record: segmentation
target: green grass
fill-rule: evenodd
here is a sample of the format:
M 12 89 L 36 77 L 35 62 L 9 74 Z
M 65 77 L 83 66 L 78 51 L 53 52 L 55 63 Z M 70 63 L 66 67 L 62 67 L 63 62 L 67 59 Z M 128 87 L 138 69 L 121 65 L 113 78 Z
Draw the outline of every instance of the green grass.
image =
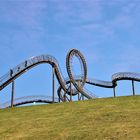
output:
M 83 101 L 67 103 L 63 103 L 44 105 L 22 107 L 11 109 L 6 109 L 0 110 L 0 140 L 66 140 L 84 140 L 82 139 L 89 140 L 140 140 L 140 96 L 131 97 L 123 97 L 113 98 L 99 99 Z

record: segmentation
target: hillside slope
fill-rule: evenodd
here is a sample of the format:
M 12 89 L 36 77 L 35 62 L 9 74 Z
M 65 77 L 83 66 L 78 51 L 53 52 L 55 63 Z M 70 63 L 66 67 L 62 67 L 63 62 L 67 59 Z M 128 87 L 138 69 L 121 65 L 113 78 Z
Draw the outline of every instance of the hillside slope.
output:
M 67 103 L 63 103 L 44 105 L 14 108 L 15 109 L 6 109 L 0 110 L 0 140 L 51 140 L 49 139 L 56 140 L 66 140 L 64 139 L 73 140 L 79 139 L 92 140 L 101 140 L 106 139 L 104 140 L 110 139 L 114 140 L 118 139 L 131 140 L 140 140 L 140 96 L 131 97 L 125 97 L 111 98 L 99 99 L 83 101 Z

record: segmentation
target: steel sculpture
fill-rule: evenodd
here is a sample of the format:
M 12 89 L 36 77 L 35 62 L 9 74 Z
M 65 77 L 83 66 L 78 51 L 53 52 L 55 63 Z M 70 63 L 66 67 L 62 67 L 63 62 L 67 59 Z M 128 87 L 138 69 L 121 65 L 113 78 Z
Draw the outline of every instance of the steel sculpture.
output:
M 32 57 L 26 60 L 12 69 L 9 70 L 9 72 L 0 78 L 0 91 L 12 82 L 11 106 L 10 104 L 11 107 L 15 106 L 14 103 L 14 80 L 24 73 L 28 71 L 30 69 L 40 64 L 45 63 L 50 64 L 52 67 L 52 102 L 55 102 L 55 88 L 54 90 L 55 86 L 54 87 L 55 81 L 54 77 L 55 75 L 57 79 L 59 84 L 57 91 L 59 99 L 59 101 L 65 102 L 66 101 L 72 101 L 72 96 L 78 95 L 78 100 L 82 99 L 85 97 L 88 99 L 97 98 L 97 96 L 86 89 L 85 89 L 84 85 L 87 84 L 107 88 L 113 88 L 114 94 L 114 98 L 116 95 L 115 87 L 117 86 L 117 81 L 122 80 L 131 80 L 132 82 L 132 87 L 133 95 L 135 95 L 134 81 L 140 81 L 140 73 L 136 73 L 124 72 L 117 73 L 112 76 L 112 81 L 104 81 L 95 79 L 87 78 L 87 66 L 84 57 L 81 52 L 75 49 L 71 49 L 68 53 L 66 59 L 66 66 L 68 74 L 69 77 L 65 79 L 64 78 L 59 66 L 59 64 L 56 59 L 52 56 L 48 55 L 43 55 Z M 81 75 L 74 75 L 72 69 L 72 61 L 74 57 L 77 57 L 80 63 L 81 69 Z M 73 85 L 76 88 L 72 88 Z

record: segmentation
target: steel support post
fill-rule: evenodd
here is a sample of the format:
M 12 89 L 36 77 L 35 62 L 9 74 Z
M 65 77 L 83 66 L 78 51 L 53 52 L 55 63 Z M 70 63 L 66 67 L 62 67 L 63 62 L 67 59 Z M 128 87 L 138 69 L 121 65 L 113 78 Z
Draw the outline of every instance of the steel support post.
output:
M 78 102 L 80 99 L 80 93 L 78 91 Z
M 134 80 L 132 80 L 132 84 L 133 96 L 135 95 L 135 89 L 134 84 Z
M 12 82 L 12 87 L 11 100 L 11 108 L 13 108 L 14 95 L 14 79 Z
M 70 78 L 70 101 L 72 101 L 72 83 Z
M 52 99 L 53 103 L 55 100 L 54 101 L 55 95 L 55 90 L 54 87 L 55 89 L 55 84 L 54 77 L 55 79 L 54 74 L 54 67 L 52 67 Z
M 81 94 L 82 98 L 83 101 L 84 99 L 84 95 Z
M 116 89 L 117 88 L 113 87 L 114 97 L 116 97 Z
M 66 92 L 64 92 L 64 102 L 66 102 Z
M 60 95 L 59 98 L 59 102 L 61 102 L 60 99 Z
M 78 101 L 81 100 L 79 91 L 78 94 Z M 80 82 L 78 82 L 78 86 L 80 86 Z

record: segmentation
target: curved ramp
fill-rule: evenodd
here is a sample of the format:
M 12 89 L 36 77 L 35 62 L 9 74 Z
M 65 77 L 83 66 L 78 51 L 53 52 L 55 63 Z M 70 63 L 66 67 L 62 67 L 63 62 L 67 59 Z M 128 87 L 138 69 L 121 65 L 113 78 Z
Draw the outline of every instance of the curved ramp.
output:
M 24 96 L 26 97 L 22 97 L 14 99 L 14 100 L 13 106 L 18 106 L 22 105 L 37 102 L 35 103 L 55 103 L 59 102 L 59 99 L 55 97 L 54 100 L 55 98 L 54 102 L 52 101 L 52 97 L 48 96 Z M 6 102 L 0 105 L 0 109 L 5 108 L 7 108 L 11 106 L 11 101 L 7 101 L 9 102 Z
M 43 63 L 47 63 L 51 65 L 51 66 L 55 68 L 55 73 L 58 80 L 59 84 L 61 84 L 61 85 L 66 92 L 66 88 L 63 78 L 63 76 L 60 70 L 59 65 L 57 61 L 53 56 L 47 55 L 42 55 L 38 56 L 32 57 L 27 60 L 26 60 L 18 65 L 12 69 L 6 74 L 0 78 L 0 90 L 1 90 L 6 86 L 12 82 L 12 80 L 16 79 L 17 78 L 22 74 L 26 72 L 30 69 L 38 65 Z

